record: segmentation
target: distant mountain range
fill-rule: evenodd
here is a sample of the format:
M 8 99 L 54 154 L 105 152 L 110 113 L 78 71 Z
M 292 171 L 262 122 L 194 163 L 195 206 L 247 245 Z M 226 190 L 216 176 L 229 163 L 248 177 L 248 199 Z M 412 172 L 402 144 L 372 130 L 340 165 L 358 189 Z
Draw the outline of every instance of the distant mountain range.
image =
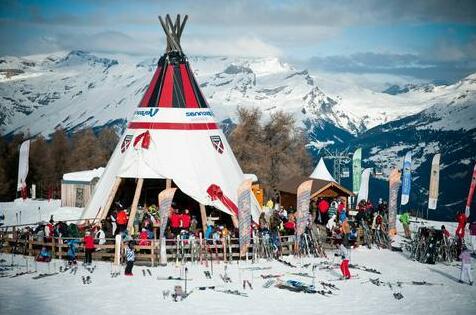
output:
M 307 129 L 309 140 L 308 148 L 315 158 L 323 154 L 323 148 L 346 149 L 352 150 L 360 146 L 364 149 L 364 166 L 380 168 L 384 179 L 392 166 L 401 167 L 404 154 L 410 149 L 413 153 L 414 186 L 411 207 L 425 207 L 431 158 L 434 153 L 442 153 L 440 210 L 434 215 L 442 219 L 462 208 L 469 184 L 471 170 L 476 158 L 476 73 L 450 85 L 438 85 L 429 83 L 387 84 L 387 88 L 381 91 L 370 90 L 348 82 L 294 67 L 274 58 L 190 57 L 190 63 L 201 87 L 217 118 L 228 131 L 233 128 L 237 106 L 258 106 L 265 114 L 280 110 L 292 113 L 301 126 Z M 60 126 L 72 133 L 86 127 L 114 126 L 121 133 L 146 89 L 158 59 L 90 53 L 82 50 L 24 57 L 0 57 L 0 133 L 4 135 L 21 132 L 48 135 Z M 376 178 L 372 198 L 387 196 L 386 184 Z

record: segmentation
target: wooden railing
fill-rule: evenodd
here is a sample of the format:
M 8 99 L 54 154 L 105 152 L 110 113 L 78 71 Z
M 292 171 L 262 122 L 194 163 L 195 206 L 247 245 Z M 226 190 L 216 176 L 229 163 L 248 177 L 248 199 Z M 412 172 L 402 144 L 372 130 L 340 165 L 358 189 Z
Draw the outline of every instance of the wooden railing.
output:
M 208 260 L 219 261 L 226 261 L 242 259 L 239 253 L 239 242 L 238 238 L 227 238 L 229 239 L 209 240 L 192 239 L 186 240 L 168 239 L 165 241 L 167 261 L 204 261 Z M 52 258 L 66 259 L 68 248 L 67 241 L 74 238 L 66 238 L 59 237 L 49 238 L 46 242 L 44 238 L 39 239 L 35 239 L 35 236 L 29 236 L 26 240 L 15 226 L 7 228 L 2 227 L 0 230 L 0 252 L 21 254 L 25 255 L 34 256 L 38 255 L 42 248 L 45 247 L 51 252 Z M 160 240 L 154 239 L 144 240 L 148 245 L 139 245 L 142 241 L 135 239 L 136 261 L 142 263 L 150 263 L 151 266 L 155 266 L 159 262 L 160 254 Z M 92 255 L 94 260 L 100 260 L 111 261 L 114 259 L 115 239 L 106 239 L 105 244 L 95 244 L 95 250 Z M 280 249 L 282 255 L 289 255 L 293 253 L 293 247 L 295 243 L 294 236 L 280 236 L 281 245 Z M 84 245 L 81 238 L 75 238 L 79 242 L 77 243 L 76 258 L 79 260 L 83 259 L 85 254 Z M 332 248 L 332 240 L 325 235 L 320 241 L 321 246 L 326 249 Z M 248 257 L 251 259 L 260 255 L 252 244 L 248 250 Z M 262 242 L 262 238 L 255 237 L 252 241 L 257 243 Z M 361 243 L 362 234 L 359 230 L 359 237 L 357 243 Z

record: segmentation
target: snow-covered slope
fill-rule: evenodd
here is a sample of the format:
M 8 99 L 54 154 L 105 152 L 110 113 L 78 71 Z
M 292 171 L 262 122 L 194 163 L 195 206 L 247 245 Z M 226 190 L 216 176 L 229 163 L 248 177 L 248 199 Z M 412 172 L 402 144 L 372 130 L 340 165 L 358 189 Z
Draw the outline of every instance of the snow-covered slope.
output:
M 417 113 L 435 104 L 445 105 L 465 92 L 471 100 L 475 89 L 474 82 L 459 83 L 451 86 L 434 86 L 431 91 L 423 89 L 412 89 L 405 93 L 391 95 L 359 86 L 344 76 L 328 76 L 324 74 L 311 74 L 306 70 L 298 69 L 276 58 L 191 57 L 190 62 L 201 86 L 218 119 L 234 118 L 237 106 L 258 106 L 266 113 L 281 110 L 293 113 L 298 121 L 324 121 L 353 134 L 361 133 L 368 129 L 386 122 Z M 119 55 L 107 55 L 77 51 L 22 57 L 0 57 L 0 133 L 5 134 L 22 131 L 34 135 L 40 133 L 47 135 L 60 125 L 71 131 L 87 127 L 100 127 L 106 125 L 123 127 L 142 96 L 152 76 L 157 59 Z M 472 116 L 464 115 L 466 120 L 462 122 L 466 127 Z M 455 120 L 453 128 L 459 128 L 459 122 Z M 474 108 L 474 104 L 470 104 L 469 109 Z

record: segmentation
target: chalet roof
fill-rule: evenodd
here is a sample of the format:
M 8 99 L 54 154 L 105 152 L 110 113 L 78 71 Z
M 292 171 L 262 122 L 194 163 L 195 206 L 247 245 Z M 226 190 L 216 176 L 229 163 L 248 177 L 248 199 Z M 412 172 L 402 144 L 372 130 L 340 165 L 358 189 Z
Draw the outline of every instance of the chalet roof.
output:
M 323 180 L 319 179 L 313 179 L 313 182 L 311 192 L 311 196 L 313 196 L 320 193 L 328 188 L 334 188 L 339 190 L 346 195 L 351 196 L 355 196 L 351 191 L 337 183 L 330 181 Z M 292 194 L 297 194 L 297 189 L 300 184 L 309 179 L 303 176 L 295 176 L 283 181 L 278 185 L 278 189 L 280 192 L 284 192 Z

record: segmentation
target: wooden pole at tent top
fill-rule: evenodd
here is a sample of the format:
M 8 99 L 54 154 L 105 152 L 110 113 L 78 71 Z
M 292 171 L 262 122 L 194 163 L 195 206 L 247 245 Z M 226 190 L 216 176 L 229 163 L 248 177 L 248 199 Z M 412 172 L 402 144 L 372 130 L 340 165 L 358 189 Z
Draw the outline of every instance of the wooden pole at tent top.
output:
M 201 215 L 202 227 L 204 236 L 207 228 L 207 221 L 206 210 L 205 205 L 204 205 L 200 203 L 200 211 Z
M 102 220 L 106 218 L 108 214 L 110 208 L 114 200 L 114 198 L 119 187 L 122 181 L 122 178 L 118 177 L 116 177 L 115 181 L 112 188 L 107 200 L 105 207 L 103 208 L 101 213 L 99 216 L 100 220 Z
M 133 225 L 135 217 L 137 213 L 138 208 L 138 204 L 140 197 L 143 185 L 144 178 L 138 178 L 137 183 L 133 200 L 131 207 L 131 213 L 130 211 L 129 218 L 127 228 L 129 235 L 132 235 Z
M 166 189 L 168 189 L 172 187 L 172 180 L 170 179 L 166 179 Z

